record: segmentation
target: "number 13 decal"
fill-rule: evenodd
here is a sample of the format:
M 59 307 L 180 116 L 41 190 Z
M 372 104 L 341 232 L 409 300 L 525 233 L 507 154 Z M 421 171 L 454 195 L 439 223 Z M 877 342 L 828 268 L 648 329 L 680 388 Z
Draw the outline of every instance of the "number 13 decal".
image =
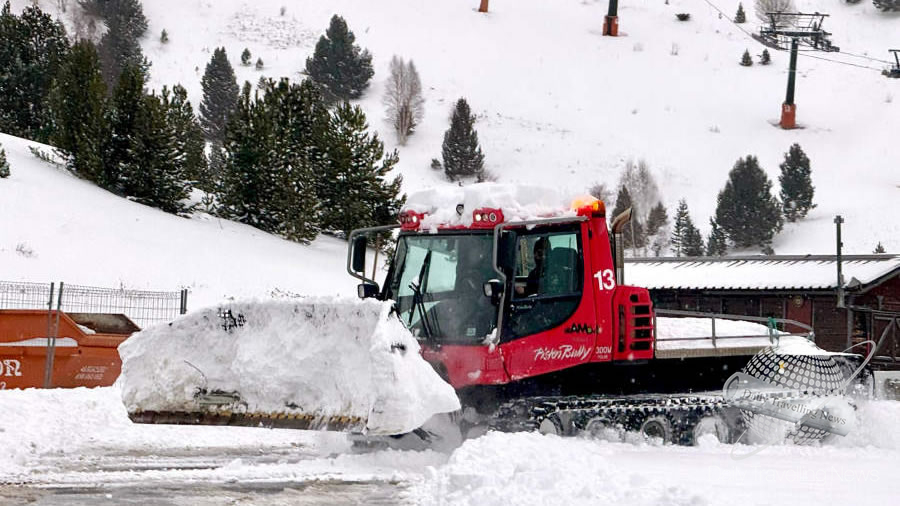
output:
M 614 272 L 612 269 L 604 269 L 606 270 L 599 271 L 593 276 L 598 279 L 599 290 L 611 290 L 615 288 L 616 284 Z

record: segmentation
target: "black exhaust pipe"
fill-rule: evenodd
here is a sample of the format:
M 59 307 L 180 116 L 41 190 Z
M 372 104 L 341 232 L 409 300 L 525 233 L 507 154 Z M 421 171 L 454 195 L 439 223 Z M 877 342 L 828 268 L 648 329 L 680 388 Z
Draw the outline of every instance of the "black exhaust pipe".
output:
M 625 226 L 631 220 L 632 214 L 632 208 L 630 207 L 615 217 L 612 222 L 611 227 L 613 234 L 613 258 L 615 267 L 616 281 L 618 285 L 624 285 L 624 248 L 623 231 Z

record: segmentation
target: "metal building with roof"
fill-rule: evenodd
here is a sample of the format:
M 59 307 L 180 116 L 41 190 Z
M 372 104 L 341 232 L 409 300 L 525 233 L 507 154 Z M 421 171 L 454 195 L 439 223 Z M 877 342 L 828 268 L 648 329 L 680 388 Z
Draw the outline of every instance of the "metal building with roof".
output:
M 840 262 L 843 283 L 838 283 L 838 259 L 836 255 L 792 255 L 756 256 L 626 258 L 625 280 L 627 284 L 648 287 L 656 307 L 757 316 L 770 316 L 795 320 L 812 326 L 816 333 L 817 345 L 829 350 L 840 351 L 868 339 L 879 340 L 888 328 L 882 345 L 876 352 L 879 361 L 897 363 L 900 359 L 900 333 L 897 329 L 900 312 L 900 255 L 889 254 L 843 255 Z M 844 304 L 838 301 L 843 295 Z

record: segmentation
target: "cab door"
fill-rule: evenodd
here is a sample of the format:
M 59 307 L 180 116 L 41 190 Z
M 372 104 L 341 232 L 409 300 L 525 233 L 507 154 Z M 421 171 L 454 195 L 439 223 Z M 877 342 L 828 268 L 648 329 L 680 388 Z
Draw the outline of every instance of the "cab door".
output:
M 547 226 L 518 231 L 516 241 L 515 278 L 508 303 L 501 340 L 501 347 L 510 378 L 514 380 L 572 367 L 590 360 L 594 352 L 596 314 L 592 303 L 590 274 L 585 268 L 585 258 L 590 249 L 583 236 L 587 229 L 587 223 L 574 223 L 563 225 Z M 538 252 L 544 248 L 543 259 Z

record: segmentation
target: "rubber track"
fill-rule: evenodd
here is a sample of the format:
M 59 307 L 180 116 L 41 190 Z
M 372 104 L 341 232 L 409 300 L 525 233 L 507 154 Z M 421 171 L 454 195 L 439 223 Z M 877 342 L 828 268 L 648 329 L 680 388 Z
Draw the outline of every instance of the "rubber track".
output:
M 695 422 L 705 415 L 714 415 L 727 406 L 727 402 L 720 396 L 712 394 L 687 394 L 689 395 L 655 396 L 648 395 L 622 397 L 594 396 L 537 397 L 513 400 L 500 406 L 489 423 L 491 429 L 509 432 L 537 430 L 543 420 L 552 414 L 566 412 L 574 418 L 588 418 L 599 417 L 616 420 L 625 417 L 639 419 L 655 415 L 666 415 L 670 419 L 680 419 Z

